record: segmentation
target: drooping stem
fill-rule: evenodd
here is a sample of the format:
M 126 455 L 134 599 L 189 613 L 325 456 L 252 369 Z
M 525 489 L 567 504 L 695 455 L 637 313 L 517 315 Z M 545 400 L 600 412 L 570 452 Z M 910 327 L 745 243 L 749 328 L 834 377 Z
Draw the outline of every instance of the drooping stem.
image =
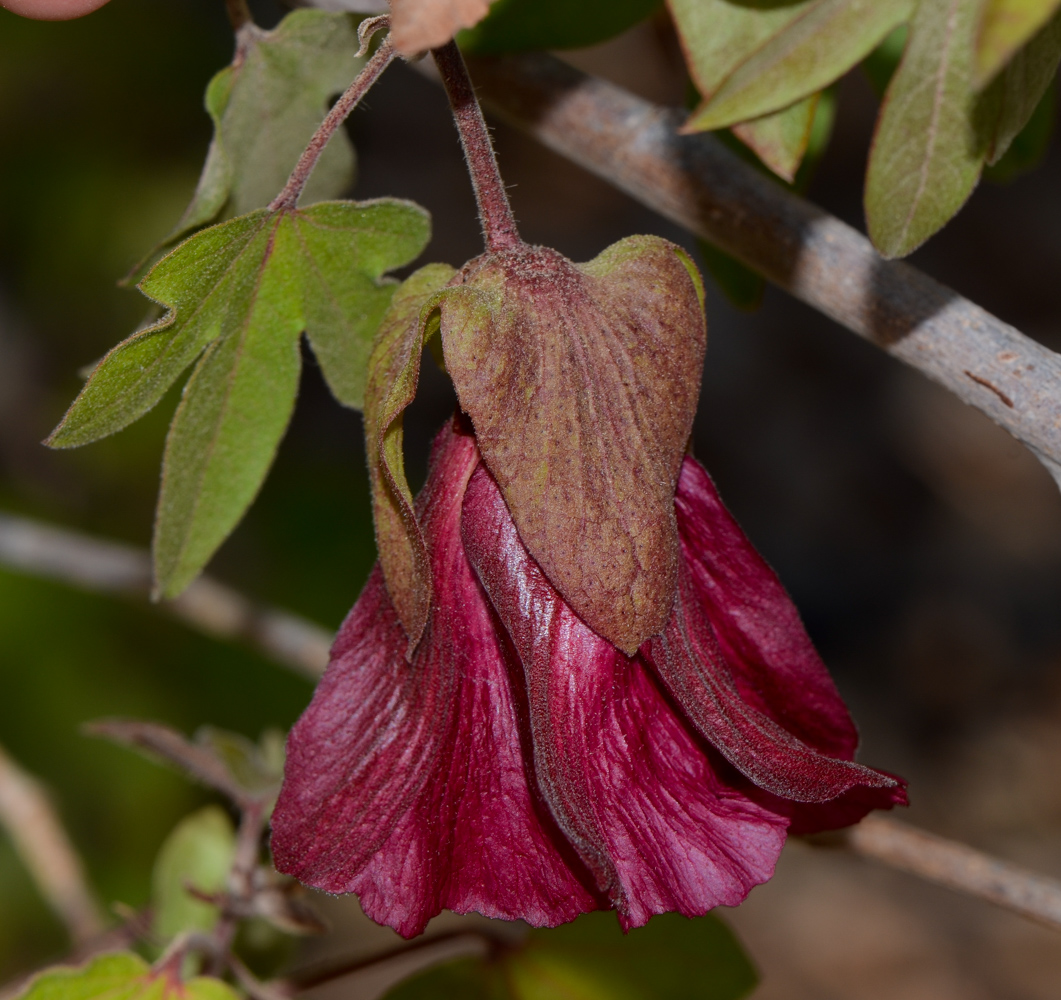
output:
M 303 190 L 327 143 L 397 54 L 386 37 L 350 86 L 334 105 L 306 147 L 283 189 L 268 207 L 273 211 L 294 209 Z
M 479 210 L 486 246 L 492 252 L 519 245 L 521 241 L 507 195 L 498 168 L 489 133 L 462 56 L 455 42 L 451 41 L 432 52 L 450 102 L 461 141 Z

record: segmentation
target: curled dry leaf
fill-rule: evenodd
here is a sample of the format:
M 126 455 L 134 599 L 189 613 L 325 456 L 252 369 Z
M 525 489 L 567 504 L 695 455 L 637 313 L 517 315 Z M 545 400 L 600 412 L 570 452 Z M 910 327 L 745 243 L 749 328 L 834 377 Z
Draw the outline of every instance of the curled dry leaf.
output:
M 472 418 L 481 453 L 498 483 L 525 546 L 577 614 L 600 635 L 629 654 L 666 625 L 675 597 L 678 543 L 674 517 L 674 491 L 697 402 L 706 337 L 702 284 L 693 264 L 681 249 L 658 237 L 635 236 L 616 243 L 589 263 L 576 265 L 551 249 L 523 245 L 482 257 L 464 273 L 464 284 L 447 289 L 441 296 L 441 330 L 445 359 L 463 410 Z
M 410 57 L 449 42 L 460 29 L 472 27 L 484 18 L 489 10 L 490 0 L 391 0 L 391 43 L 400 54 Z
M 432 587 L 426 546 L 415 514 L 413 497 L 405 476 L 403 452 L 403 413 L 416 394 L 426 315 L 423 310 L 430 310 L 432 297 L 455 275 L 454 269 L 444 264 L 428 264 L 413 274 L 396 290 L 377 332 L 369 362 L 364 401 L 364 425 L 377 547 L 387 591 L 413 648 L 420 639 L 429 617 Z

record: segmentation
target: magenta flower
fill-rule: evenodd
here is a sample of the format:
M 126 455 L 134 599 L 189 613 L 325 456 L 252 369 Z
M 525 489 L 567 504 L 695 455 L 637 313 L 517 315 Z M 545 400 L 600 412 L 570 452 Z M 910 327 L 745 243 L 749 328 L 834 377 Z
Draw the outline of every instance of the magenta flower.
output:
M 689 456 L 682 463 L 674 503 L 679 541 L 677 594 L 665 628 L 629 656 L 582 622 L 531 557 L 462 417 L 439 435 L 416 511 L 429 555 L 433 602 L 426 630 L 408 661 L 409 641 L 377 566 L 340 631 L 327 673 L 289 739 L 285 783 L 273 816 L 273 853 L 277 868 L 329 893 L 356 892 L 368 916 L 412 937 L 442 908 L 553 926 L 592 909 L 613 907 L 628 929 L 665 910 L 698 916 L 718 905 L 735 905 L 771 875 L 786 834 L 845 826 L 873 809 L 906 803 L 902 781 L 853 762 L 858 734 L 782 585 L 723 507 L 705 470 Z

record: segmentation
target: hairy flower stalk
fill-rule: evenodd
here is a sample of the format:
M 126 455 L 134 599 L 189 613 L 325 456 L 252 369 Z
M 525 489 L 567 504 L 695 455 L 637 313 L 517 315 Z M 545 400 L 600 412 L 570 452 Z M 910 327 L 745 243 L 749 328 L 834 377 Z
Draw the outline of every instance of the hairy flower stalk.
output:
M 376 339 L 365 397 L 365 422 L 380 562 L 338 635 L 327 673 L 289 738 L 285 782 L 272 819 L 274 860 L 279 869 L 330 893 L 356 892 L 367 915 L 412 937 L 442 908 L 553 926 L 592 909 L 614 908 L 627 929 L 669 910 L 693 916 L 737 902 L 771 875 L 787 833 L 832 829 L 906 800 L 903 781 L 854 762 L 857 732 L 789 597 L 720 501 L 708 474 L 687 453 L 707 338 L 700 276 L 684 250 L 656 237 L 630 237 L 582 265 L 519 239 L 459 53 L 452 46 L 439 60 L 472 169 L 488 251 L 456 273 L 441 264 L 424 267 L 398 289 Z M 415 504 L 404 480 L 401 415 L 415 394 L 422 344 L 437 334 L 462 410 L 436 439 L 428 480 Z

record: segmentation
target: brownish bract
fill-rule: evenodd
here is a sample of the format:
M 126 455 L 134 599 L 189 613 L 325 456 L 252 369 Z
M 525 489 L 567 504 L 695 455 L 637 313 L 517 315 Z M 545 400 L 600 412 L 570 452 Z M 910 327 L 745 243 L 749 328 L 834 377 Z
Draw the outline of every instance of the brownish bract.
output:
M 448 289 L 441 301 L 441 330 L 446 362 L 463 410 L 472 418 L 481 453 L 499 485 L 525 545 L 554 585 L 588 625 L 629 655 L 664 627 L 674 602 L 678 545 L 673 505 L 675 487 L 697 403 L 706 336 L 701 287 L 695 268 L 681 249 L 658 237 L 638 236 L 618 242 L 589 263 L 576 265 L 552 249 L 522 245 L 480 258 L 466 269 L 462 286 Z

